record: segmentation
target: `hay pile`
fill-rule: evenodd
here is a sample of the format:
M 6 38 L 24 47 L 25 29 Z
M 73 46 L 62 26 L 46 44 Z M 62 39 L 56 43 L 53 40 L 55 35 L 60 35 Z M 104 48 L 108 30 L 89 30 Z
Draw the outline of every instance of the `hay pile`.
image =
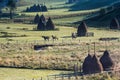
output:
M 86 36 L 87 32 L 87 26 L 85 22 L 83 20 L 79 26 L 78 25 L 77 36 Z
M 83 73 L 88 74 L 90 74 L 92 71 L 91 72 L 92 68 L 92 57 L 89 53 L 88 55 L 85 59 L 82 67 L 83 69 Z
M 105 51 L 104 52 L 101 58 L 100 59 L 101 64 L 102 63 L 104 70 L 108 70 L 114 67 L 114 63 L 111 57 L 110 56 L 109 52 L 107 50 Z
M 95 54 L 94 54 L 93 58 L 89 53 L 88 55 L 85 59 L 83 65 L 83 73 L 85 74 L 98 73 L 103 71 L 103 69 L 102 65 Z
M 96 55 L 95 53 L 92 59 L 92 71 L 91 69 L 92 73 L 99 73 L 103 71 L 103 67 L 100 61 L 99 61 L 97 56 Z
M 99 73 L 103 71 L 104 69 L 104 71 L 108 70 L 112 70 L 110 69 L 114 68 L 114 63 L 111 57 L 110 56 L 108 51 L 106 50 L 102 56 L 101 56 L 100 61 L 98 58 L 95 53 L 92 57 L 89 53 L 88 55 L 85 59 L 83 63 L 82 70 L 83 68 L 83 73 L 86 74 Z
M 113 20 L 112 18 L 110 25 L 110 29 L 120 29 L 120 26 L 118 21 L 115 17 Z

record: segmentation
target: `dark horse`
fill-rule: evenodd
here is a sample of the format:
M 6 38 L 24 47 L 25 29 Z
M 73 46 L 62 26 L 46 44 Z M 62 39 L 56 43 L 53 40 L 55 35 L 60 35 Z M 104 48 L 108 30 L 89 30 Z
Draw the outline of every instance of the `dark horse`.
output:
M 48 40 L 49 42 L 50 37 L 48 36 L 42 36 L 42 39 L 43 37 L 45 41 Z
M 77 34 L 76 33 L 72 33 L 71 35 L 72 39 L 76 39 L 77 38 Z
M 58 37 L 53 35 L 52 36 L 53 41 L 54 40 L 58 40 Z

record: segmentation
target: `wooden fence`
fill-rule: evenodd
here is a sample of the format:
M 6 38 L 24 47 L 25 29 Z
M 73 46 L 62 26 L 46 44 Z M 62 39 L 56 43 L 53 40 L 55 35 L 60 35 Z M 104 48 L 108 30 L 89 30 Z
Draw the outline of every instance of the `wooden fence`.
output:
M 78 74 L 74 73 L 68 74 L 54 75 L 51 75 L 47 77 L 47 80 L 85 80 L 91 78 L 89 77 L 94 77 L 98 75 L 102 75 L 106 76 L 110 75 L 108 76 L 113 76 L 113 75 L 117 77 L 119 80 L 120 78 L 120 69 L 116 70 L 110 71 L 105 71 L 101 73 L 90 74 L 84 75 L 81 73 L 76 73 Z

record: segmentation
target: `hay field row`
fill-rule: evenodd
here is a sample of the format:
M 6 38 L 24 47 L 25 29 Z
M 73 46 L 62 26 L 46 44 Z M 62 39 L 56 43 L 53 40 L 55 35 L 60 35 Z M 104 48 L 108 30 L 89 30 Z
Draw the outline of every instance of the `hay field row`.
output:
M 0 37 L 0 41 L 7 41 L 7 39 L 12 39 L 14 41 L 18 40 L 21 41 L 27 41 L 25 40 L 30 41 L 38 40 L 42 40 L 44 39 L 40 36 L 46 35 L 47 36 L 55 35 L 59 38 L 58 43 L 60 39 L 61 40 L 69 40 L 72 38 L 70 37 L 72 32 L 77 32 L 77 28 L 69 27 L 60 26 L 56 26 L 56 28 L 60 29 L 59 30 L 53 31 L 36 31 L 32 28 L 36 28 L 37 26 L 38 25 L 28 24 L 20 24 L 14 23 L 16 24 L 12 23 L 0 23 L 0 32 L 7 32 L 9 35 L 9 33 L 13 34 L 12 33 L 16 35 L 18 35 L 19 37 L 16 37 L 12 36 L 14 37 L 10 36 L 12 37 L 7 36 L 9 37 L 5 36 L 7 37 L 3 37 L 2 38 L 3 34 L 0 34 L 1 38 Z M 94 41 L 98 41 L 99 38 L 104 37 L 116 37 L 120 38 L 120 34 L 119 30 L 113 30 L 98 28 L 94 28 L 88 27 L 88 32 L 94 32 L 94 37 L 78 37 L 77 40 L 86 41 L 90 41 L 88 40 Z M 26 35 L 26 37 L 20 37 L 20 34 L 21 35 Z

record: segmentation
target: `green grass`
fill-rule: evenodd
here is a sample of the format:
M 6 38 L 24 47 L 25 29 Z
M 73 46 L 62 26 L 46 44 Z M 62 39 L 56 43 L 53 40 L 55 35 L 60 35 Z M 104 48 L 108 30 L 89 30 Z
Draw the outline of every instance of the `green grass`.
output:
M 47 12 L 31 12 L 33 13 L 29 12 L 31 13 L 27 12 L 28 13 L 24 12 L 19 14 L 24 14 L 30 16 L 34 16 L 38 13 L 39 14 L 44 14 L 46 16 L 57 16 L 70 15 L 75 14 L 88 13 L 100 10 L 98 9 L 91 10 L 77 11 L 68 11 L 68 8 L 65 8 L 61 9 L 56 9 L 50 10 Z
M 44 80 L 48 77 L 46 76 L 53 74 L 51 75 L 58 74 L 59 74 L 63 72 L 64 74 L 65 72 L 66 71 L 52 70 L 37 70 L 23 69 L 22 69 L 8 68 L 0 68 L 0 80 L 32 80 L 33 78 L 36 79 L 41 79 L 42 76 L 43 80 Z
M 82 19 L 86 18 L 86 16 L 78 16 L 74 17 L 65 18 L 57 19 L 53 19 L 53 20 L 56 25 L 63 25 L 76 27 L 76 25 L 72 23 L 75 23 L 73 22 L 84 20 Z
M 66 2 L 66 0 L 34 0 L 36 1 L 30 0 L 25 0 L 23 1 L 34 3 L 39 3 L 37 2 L 41 3 L 45 3 L 43 2 L 48 3 L 54 3 L 52 2 L 56 3 L 61 2 Z
M 54 9 L 58 8 L 62 8 L 71 6 L 71 4 L 65 4 L 66 2 L 66 0 L 34 0 L 36 1 L 30 0 L 25 0 L 21 3 L 21 2 L 17 4 L 21 4 L 25 1 L 25 3 L 29 3 L 26 5 L 23 4 L 25 6 L 19 6 L 17 10 L 18 11 L 22 11 L 26 9 L 28 7 L 35 4 L 45 4 L 49 10 L 49 8 L 54 8 Z
M 71 36 L 72 31 L 73 32 L 77 32 L 77 29 L 75 28 L 70 27 L 58 26 L 55 27 L 59 28 L 59 31 L 34 31 L 33 28 L 34 28 L 38 25 L 21 24 L 7 23 L 8 24 L 0 23 L 0 30 L 1 32 L 16 33 L 16 35 L 27 35 L 27 37 L 7 37 L 12 39 L 15 40 L 26 40 L 30 41 L 39 40 L 43 40 L 41 36 L 45 35 L 49 36 L 53 35 L 57 35 L 58 36 L 60 40 L 65 39 L 61 37 L 67 36 Z M 93 37 L 80 37 L 77 39 L 88 41 L 89 39 L 97 41 L 98 38 L 103 37 L 119 37 L 120 39 L 120 31 L 118 30 L 101 29 L 95 28 L 88 28 L 88 32 L 94 32 L 95 36 Z M 6 38 L 0 38 L 0 41 L 2 41 L 6 40 Z M 23 28 L 27 28 L 29 30 L 22 30 Z M 10 29 L 5 29 L 8 27 L 10 27 Z M 70 39 L 72 38 L 67 38 Z M 2 35 L 1 33 L 0 35 Z
M 90 1 L 89 0 L 87 1 L 82 2 L 80 1 L 74 4 L 71 8 L 71 10 L 75 11 L 80 10 L 89 10 L 103 7 L 108 6 L 111 4 L 115 2 L 117 2 L 117 0 L 113 0 L 105 1 L 107 0 L 96 1 L 98 0 Z
M 50 36 L 53 35 L 57 35 L 59 38 L 66 35 L 67 37 L 67 35 L 71 35 L 71 32 L 74 32 L 75 30 L 74 28 L 62 27 L 63 26 L 59 27 L 58 25 L 58 28 L 60 28 L 60 31 L 35 31 L 32 29 L 38 25 L 34 25 L 20 24 L 0 24 L 1 25 L 0 28 L 1 32 L 16 33 L 18 35 L 24 35 L 25 34 L 29 37 L 11 37 L 12 39 L 17 40 L 42 40 L 41 36 L 46 35 Z M 28 30 L 20 30 L 23 28 L 28 28 Z M 8 28 L 8 26 L 12 29 L 6 29 L 7 26 Z M 1 38 L 1 40 L 5 39 L 6 38 Z M 64 35 L 61 33 L 66 33 Z

